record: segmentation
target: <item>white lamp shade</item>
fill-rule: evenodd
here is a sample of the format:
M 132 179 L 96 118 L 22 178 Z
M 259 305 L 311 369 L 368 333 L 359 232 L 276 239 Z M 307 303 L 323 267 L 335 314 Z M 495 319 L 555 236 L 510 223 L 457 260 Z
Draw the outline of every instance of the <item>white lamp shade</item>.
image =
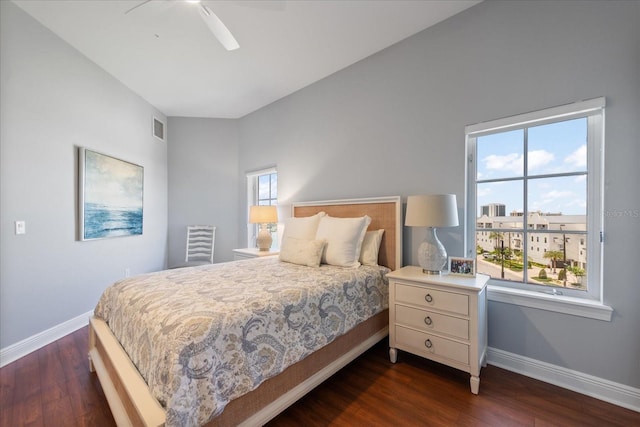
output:
M 249 221 L 251 223 L 263 224 L 268 223 L 275 223 L 278 221 L 277 208 L 276 206 L 266 206 L 256 205 L 256 206 L 250 206 Z
M 446 194 L 442 195 L 425 195 L 409 196 L 407 200 L 407 206 L 405 218 L 405 226 L 431 227 L 453 227 L 459 225 L 458 218 L 456 196 L 455 194 Z
M 456 196 L 452 194 L 444 195 L 427 195 L 409 196 L 407 200 L 407 208 L 405 218 L 405 226 L 429 227 L 425 240 L 420 245 L 418 249 L 418 263 L 423 268 L 423 272 L 430 274 L 440 274 L 446 264 L 447 258 L 446 250 L 437 237 L 436 228 L 443 227 L 451 227 L 459 225 L 457 212 Z

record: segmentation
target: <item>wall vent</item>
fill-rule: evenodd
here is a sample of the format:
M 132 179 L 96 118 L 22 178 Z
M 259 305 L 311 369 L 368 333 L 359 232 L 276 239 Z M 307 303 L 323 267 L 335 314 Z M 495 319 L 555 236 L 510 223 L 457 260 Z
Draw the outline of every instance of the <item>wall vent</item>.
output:
M 162 121 L 155 117 L 153 117 L 153 135 L 157 138 L 163 141 L 165 141 L 165 125 Z

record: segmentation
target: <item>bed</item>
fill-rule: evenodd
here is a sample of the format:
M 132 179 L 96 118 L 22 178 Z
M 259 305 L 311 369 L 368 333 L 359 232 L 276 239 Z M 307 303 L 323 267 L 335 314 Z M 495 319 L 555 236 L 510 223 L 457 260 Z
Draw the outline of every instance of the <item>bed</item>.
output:
M 322 313 L 323 334 L 293 336 L 293 340 L 305 342 L 301 351 L 294 351 L 291 344 L 263 348 L 260 360 L 280 363 L 286 359 L 284 371 L 256 379 L 240 380 L 247 368 L 231 373 L 231 377 L 215 376 L 215 387 L 227 387 L 229 392 L 221 407 L 207 408 L 216 415 L 206 425 L 227 426 L 243 425 L 252 426 L 264 424 L 334 373 L 357 357 L 388 334 L 388 305 L 376 308 L 366 315 L 367 307 L 347 305 L 340 310 L 347 312 L 356 312 L 365 317 L 347 321 L 336 330 L 328 330 L 325 325 L 341 322 L 331 318 L 329 307 L 321 301 L 310 305 Z M 147 354 L 143 344 L 131 346 L 130 339 L 119 331 L 121 321 L 111 320 L 109 324 L 104 320 L 110 309 L 102 308 L 102 298 L 90 323 L 89 357 L 91 370 L 96 372 L 117 424 L 121 426 L 132 425 L 154 426 L 183 424 L 174 414 L 173 408 L 155 388 L 156 382 L 144 368 L 139 371 L 132 359 L 139 363 L 140 354 Z M 382 230 L 377 262 L 378 275 L 401 266 L 402 237 L 401 197 L 375 198 L 296 203 L 292 204 L 292 216 L 303 220 L 324 214 L 332 218 L 355 218 L 367 215 L 370 219 L 367 230 L 373 232 Z M 282 268 L 293 271 L 296 278 L 296 292 L 305 285 L 307 267 L 282 262 L 274 257 L 153 273 L 132 281 L 118 281 L 118 288 L 133 292 L 136 280 L 144 283 L 159 276 L 180 283 L 190 283 L 191 277 L 204 276 L 213 273 L 233 279 L 231 271 L 241 264 L 246 277 L 258 277 L 272 290 L 278 286 L 268 277 L 284 274 Z M 333 271 L 324 265 L 320 268 L 308 270 L 335 277 L 343 274 L 357 276 L 377 267 L 366 266 L 354 269 L 336 267 Z M 193 368 L 192 377 L 197 377 L 202 366 L 210 366 L 212 357 L 199 355 L 183 364 Z M 233 344 L 233 338 L 226 338 L 225 352 L 234 346 L 252 345 L 260 340 L 267 341 L 269 337 L 267 333 Z M 297 312 L 292 314 L 294 304 L 289 304 L 282 323 L 288 322 L 295 325 Z M 233 396 L 238 386 L 229 387 L 230 381 L 239 381 L 247 385 L 240 396 Z M 367 289 L 366 299 L 383 300 L 372 287 Z M 143 311 L 154 304 L 130 293 L 133 307 L 137 300 L 145 300 Z M 254 329 L 255 319 L 245 320 L 243 331 Z M 250 302 L 254 306 L 265 300 L 260 294 Z M 162 377 L 167 370 L 160 368 L 152 376 Z M 272 358 L 273 348 L 280 348 L 277 358 Z M 349 286 L 344 278 L 339 278 L 345 290 Z M 201 341 L 195 339 L 191 345 L 194 349 Z M 239 289 L 243 289 L 244 280 L 239 280 Z M 153 396 L 162 396 L 163 405 Z M 181 400 L 171 395 L 170 401 Z M 247 291 L 239 291 L 232 299 Z M 154 366 L 163 365 L 161 359 Z M 231 370 L 232 363 L 224 363 Z M 192 419 L 184 424 L 195 424 Z M 122 346 L 116 334 L 122 337 Z M 227 351 L 236 356 L 238 352 Z M 177 305 L 180 298 L 174 297 Z M 278 321 L 268 322 L 277 325 Z

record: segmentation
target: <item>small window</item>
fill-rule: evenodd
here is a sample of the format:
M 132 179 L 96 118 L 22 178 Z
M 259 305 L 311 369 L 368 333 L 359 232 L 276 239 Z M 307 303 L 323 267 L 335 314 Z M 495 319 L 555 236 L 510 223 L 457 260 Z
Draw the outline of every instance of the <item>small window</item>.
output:
M 253 205 L 277 205 L 277 182 L 278 180 L 276 167 L 253 172 L 247 174 L 247 192 L 248 196 L 247 219 L 248 217 L 249 207 Z M 248 224 L 247 245 L 251 248 L 256 247 L 256 238 L 260 227 L 256 224 Z M 273 240 L 272 249 L 279 248 L 279 242 L 277 236 L 277 224 L 270 224 L 269 227 Z

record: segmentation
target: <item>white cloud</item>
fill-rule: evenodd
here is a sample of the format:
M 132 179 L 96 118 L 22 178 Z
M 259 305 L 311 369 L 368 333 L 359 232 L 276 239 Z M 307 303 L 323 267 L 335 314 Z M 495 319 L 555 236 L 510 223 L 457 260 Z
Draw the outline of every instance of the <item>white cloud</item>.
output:
M 536 170 L 540 169 L 549 164 L 555 159 L 554 154 L 549 152 L 545 150 L 535 150 L 529 152 L 528 157 L 528 167 L 530 171 Z
M 504 155 L 490 155 L 484 158 L 485 166 L 487 170 L 503 171 L 507 171 L 517 175 L 523 175 L 523 154 L 511 153 Z M 528 166 L 531 171 L 543 168 L 545 166 L 553 162 L 555 158 L 553 154 L 545 150 L 536 150 L 528 152 Z
M 572 166 L 575 168 L 585 168 L 587 160 L 587 145 L 582 145 L 576 150 L 570 154 L 564 159 L 564 163 Z
M 530 203 L 529 209 L 532 211 L 538 210 L 545 211 L 558 211 L 561 206 L 571 206 L 575 205 L 576 195 L 573 191 L 565 190 L 552 190 L 539 195 L 539 199 Z
M 484 158 L 485 165 L 486 169 L 491 170 L 505 171 L 506 170 L 518 174 L 522 174 L 523 168 L 523 156 L 516 153 L 511 153 L 506 155 L 490 155 Z

